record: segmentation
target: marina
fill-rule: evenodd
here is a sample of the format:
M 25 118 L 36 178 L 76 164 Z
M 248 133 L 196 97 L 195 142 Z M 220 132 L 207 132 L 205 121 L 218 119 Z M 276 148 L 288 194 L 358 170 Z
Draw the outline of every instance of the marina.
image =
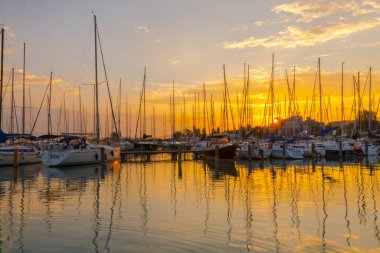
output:
M 380 252 L 379 204 L 380 194 L 380 62 L 377 56 L 380 52 L 380 0 L 338 0 L 198 1 L 149 0 L 145 1 L 52 1 L 1 0 L 0 8 L 0 253 L 29 252 L 284 252 Z

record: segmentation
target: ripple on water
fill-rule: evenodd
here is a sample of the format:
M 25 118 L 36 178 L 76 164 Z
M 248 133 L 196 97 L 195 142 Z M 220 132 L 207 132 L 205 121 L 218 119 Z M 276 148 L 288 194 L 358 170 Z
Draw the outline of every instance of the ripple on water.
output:
M 89 252 L 237 252 L 247 251 L 260 252 L 315 252 L 324 251 L 343 252 L 352 250 L 366 251 L 379 249 L 377 207 L 380 202 L 378 165 L 352 162 L 343 164 L 317 161 L 316 166 L 307 162 L 277 162 L 272 166 L 269 161 L 262 163 L 241 161 L 216 164 L 212 161 L 183 160 L 181 164 L 171 161 L 170 156 L 152 156 L 150 162 L 137 157 L 123 164 L 96 165 L 66 168 L 47 168 L 36 165 L 23 168 L 14 176 L 13 168 L 1 168 L 0 173 L 0 251 L 18 252 L 23 250 L 27 252 Z

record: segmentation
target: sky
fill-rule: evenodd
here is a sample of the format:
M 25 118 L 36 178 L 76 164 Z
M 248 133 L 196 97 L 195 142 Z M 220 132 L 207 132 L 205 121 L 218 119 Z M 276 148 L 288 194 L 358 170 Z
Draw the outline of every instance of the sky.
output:
M 169 126 L 169 104 L 172 82 L 175 82 L 176 112 L 176 128 L 191 128 L 194 94 L 200 93 L 200 101 L 204 101 L 202 87 L 204 82 L 208 101 L 212 93 L 218 111 L 223 89 L 223 64 L 226 64 L 226 75 L 234 109 L 238 106 L 236 96 L 242 101 L 244 64 L 250 65 L 250 94 L 254 125 L 262 124 L 263 109 L 267 97 L 271 70 L 271 56 L 275 55 L 274 91 L 278 102 L 284 104 L 287 90 L 285 71 L 291 73 L 296 65 L 296 96 L 301 112 L 305 111 L 306 102 L 312 99 L 318 57 L 321 57 L 323 94 L 326 101 L 330 97 L 332 114 L 324 117 L 325 122 L 339 119 L 340 101 L 341 65 L 344 60 L 344 96 L 345 118 L 349 119 L 353 101 L 353 76 L 360 72 L 364 94 L 368 94 L 368 85 L 364 85 L 370 66 L 373 70 L 372 83 L 376 108 L 380 95 L 380 64 L 378 57 L 380 50 L 380 1 L 362 0 L 242 1 L 213 0 L 203 1 L 154 0 L 148 1 L 102 1 L 98 0 L 68 1 L 43 0 L 16 1 L 0 0 L 0 23 L 5 29 L 5 68 L 4 83 L 9 84 L 11 67 L 16 69 L 15 90 L 17 117 L 20 122 L 21 89 L 23 53 L 23 43 L 26 42 L 26 84 L 31 90 L 31 98 L 32 120 L 27 119 L 29 129 L 37 114 L 51 71 L 54 78 L 52 99 L 54 131 L 63 131 L 62 103 L 65 96 L 67 111 L 74 109 L 76 120 L 79 116 L 79 86 L 84 110 L 87 117 L 87 128 L 92 131 L 93 95 L 92 86 L 86 84 L 94 84 L 94 35 L 93 14 L 97 15 L 98 29 L 114 106 L 119 92 L 118 86 L 121 78 L 122 89 L 121 124 L 123 136 L 128 128 L 126 121 L 126 102 L 131 109 L 131 127 L 133 133 L 145 66 L 147 70 L 146 80 L 147 116 L 155 108 L 157 135 L 164 135 L 163 124 Z M 108 104 L 105 83 L 100 86 L 100 107 L 103 131 L 105 131 Z M 3 129 L 8 130 L 10 123 L 10 91 L 5 92 Z M 40 134 L 46 133 L 46 106 L 43 106 L 35 131 Z M 79 122 L 74 123 L 73 116 L 66 116 L 70 131 L 78 131 Z M 99 59 L 99 82 L 105 81 L 102 63 Z M 363 95 L 363 104 L 368 107 L 368 96 Z M 147 117 L 149 127 L 151 118 Z M 292 75 L 288 79 L 293 82 Z M 186 117 L 181 112 L 186 111 Z

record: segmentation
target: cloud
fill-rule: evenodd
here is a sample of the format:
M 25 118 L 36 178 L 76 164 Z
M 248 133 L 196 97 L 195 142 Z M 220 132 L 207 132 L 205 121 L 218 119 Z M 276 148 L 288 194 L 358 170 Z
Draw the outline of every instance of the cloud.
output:
M 380 25 L 380 18 L 375 18 L 371 19 L 360 20 L 356 22 L 338 23 L 331 23 L 305 28 L 294 26 L 288 26 L 285 30 L 278 33 L 278 35 L 261 38 L 250 37 L 244 40 L 225 43 L 223 47 L 229 49 L 240 48 L 255 47 L 262 46 L 266 48 L 295 48 L 301 46 L 305 47 L 324 43 L 332 40 L 345 38 L 348 36 L 357 32 L 371 29 Z
M 246 25 L 241 25 L 243 26 L 234 27 L 230 29 L 230 32 L 237 32 L 242 31 L 246 31 L 250 28 Z
M 257 21 L 253 23 L 255 24 L 253 25 L 257 26 L 261 26 L 265 23 L 262 21 Z
M 349 48 L 363 47 L 367 47 L 372 48 L 380 46 L 380 40 L 378 41 L 367 43 L 358 44 L 350 46 Z
M 171 63 L 171 65 L 175 65 L 179 63 L 179 61 L 177 60 L 173 60 Z
M 363 1 L 363 5 L 372 7 L 372 8 L 376 9 L 380 9 L 380 3 L 376 1 L 366 0 L 367 1 Z
M 137 31 L 143 32 L 147 32 L 146 33 L 150 32 L 149 28 L 146 26 L 138 26 L 137 29 Z
M 344 1 L 340 0 L 308 0 L 306 1 L 294 2 L 292 3 L 279 5 L 274 7 L 272 11 L 276 13 L 281 13 L 281 12 L 293 14 L 294 16 L 298 16 L 297 22 L 301 22 L 308 23 L 314 20 L 319 18 L 331 16 L 338 13 L 344 12 L 348 12 L 355 16 L 373 13 L 375 8 L 379 5 L 377 2 L 369 1 L 364 1 L 362 5 L 353 0 Z M 373 7 L 370 9 L 366 8 L 368 7 Z

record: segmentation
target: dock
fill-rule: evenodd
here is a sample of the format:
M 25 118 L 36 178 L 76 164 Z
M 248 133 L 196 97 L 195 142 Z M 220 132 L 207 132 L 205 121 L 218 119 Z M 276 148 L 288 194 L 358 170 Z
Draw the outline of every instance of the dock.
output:
M 194 153 L 194 151 L 188 150 L 132 150 L 128 151 L 124 151 L 119 154 L 124 155 L 146 155 L 163 154 L 181 154 Z

